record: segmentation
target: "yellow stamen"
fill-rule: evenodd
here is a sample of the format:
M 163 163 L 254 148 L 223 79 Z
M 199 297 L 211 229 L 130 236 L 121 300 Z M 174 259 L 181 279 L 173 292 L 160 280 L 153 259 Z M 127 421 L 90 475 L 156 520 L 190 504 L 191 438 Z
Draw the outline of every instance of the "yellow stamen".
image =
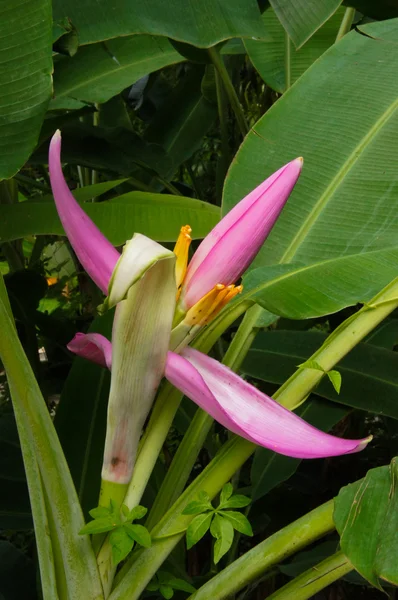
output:
M 190 244 L 192 240 L 190 234 L 192 230 L 190 226 L 186 224 L 186 226 L 181 227 L 180 233 L 175 245 L 174 252 L 177 258 L 176 261 L 176 266 L 175 270 L 177 287 L 177 299 L 178 299 L 181 289 L 182 284 L 186 273 L 188 262 L 188 255 Z
M 229 301 L 242 291 L 243 287 L 234 285 L 226 286 L 222 284 L 218 284 L 194 305 L 187 313 L 184 319 L 184 323 L 191 326 L 202 326 L 208 323 L 215 318 L 215 317 Z

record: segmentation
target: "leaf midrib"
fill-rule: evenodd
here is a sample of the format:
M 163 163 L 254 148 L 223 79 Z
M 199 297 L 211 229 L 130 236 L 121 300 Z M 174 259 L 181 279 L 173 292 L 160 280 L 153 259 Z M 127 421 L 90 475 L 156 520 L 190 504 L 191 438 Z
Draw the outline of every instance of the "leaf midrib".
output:
M 295 269 L 282 274 L 261 284 L 250 290 L 242 296 L 242 301 L 248 299 L 255 294 L 284 280 L 297 275 L 308 270 L 316 269 L 327 264 L 345 260 L 353 260 L 354 258 L 363 256 L 368 257 L 379 254 L 382 255 L 386 252 L 393 252 L 398 250 L 398 246 L 393 246 L 388 248 L 366 252 L 336 257 L 329 259 L 325 259 L 321 261 L 307 265 L 301 265 Z M 258 267 L 258 269 L 270 269 L 279 265 L 277 264 L 264 267 Z M 255 269 L 249 273 L 254 273 L 257 269 Z M 290 263 L 293 268 L 295 263 Z
M 99 74 L 93 77 L 63 91 L 56 93 L 55 98 L 57 100 L 64 97 L 71 97 L 76 100 L 83 101 L 79 98 L 75 98 L 70 94 L 74 94 L 81 88 L 86 89 L 88 84 L 91 84 L 100 79 L 104 79 L 117 73 L 123 71 L 130 69 L 134 66 L 139 65 L 150 64 L 152 60 L 159 58 L 162 56 L 167 57 L 171 57 L 176 53 L 176 59 L 173 64 L 184 60 L 182 56 L 180 59 L 175 50 L 171 49 L 166 51 L 162 51 L 159 55 L 147 57 L 143 59 L 126 64 L 121 64 L 120 66 L 105 72 L 103 71 Z

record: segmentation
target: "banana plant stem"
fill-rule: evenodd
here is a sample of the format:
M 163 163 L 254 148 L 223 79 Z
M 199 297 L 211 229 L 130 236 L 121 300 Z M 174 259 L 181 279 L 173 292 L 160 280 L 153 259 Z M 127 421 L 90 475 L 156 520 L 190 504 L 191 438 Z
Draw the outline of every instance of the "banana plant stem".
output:
M 235 593 L 263 574 L 268 569 L 321 537 L 334 530 L 333 515 L 333 501 L 329 501 L 273 535 L 245 554 L 214 577 L 191 596 L 189 600 L 221 600 Z M 220 475 L 225 479 L 222 469 L 227 469 L 226 477 L 231 476 L 231 461 L 225 460 L 228 454 L 225 447 L 213 461 L 217 463 L 217 469 L 207 467 L 194 483 L 185 492 L 152 532 L 153 538 L 159 535 L 171 535 L 154 543 L 151 548 L 141 551 L 135 555 L 134 562 L 127 572 L 129 563 L 119 573 L 122 578 L 111 595 L 109 600 L 137 600 L 150 579 L 167 555 L 181 538 L 182 533 L 172 537 L 172 532 L 187 526 L 192 518 L 177 513 L 177 505 L 180 511 L 200 489 L 205 489 L 212 498 L 215 494 Z M 236 455 L 236 439 L 227 444 L 237 460 L 241 461 L 250 449 L 247 441 L 245 452 L 242 445 Z M 197 485 L 200 480 L 201 488 Z
M 189 600 L 219 600 L 226 598 L 242 589 L 259 577 L 267 570 L 316 540 L 334 530 L 333 515 L 333 501 L 329 501 L 280 530 L 250 550 L 223 570 L 190 596 Z
M 223 59 L 215 46 L 208 49 L 208 53 L 213 64 L 223 83 L 227 95 L 232 109 L 234 112 L 242 137 L 245 137 L 248 132 L 248 128 L 243 110 L 236 92 L 224 63 Z
M 345 11 L 339 30 L 336 37 L 336 42 L 340 41 L 350 30 L 355 16 L 355 8 L 347 7 Z
M 398 307 L 398 278 L 389 284 L 359 311 L 341 324 L 327 339 L 320 349 L 312 355 L 310 360 L 315 361 L 323 368 L 325 372 L 305 368 L 299 369 L 279 388 L 274 397 L 284 406 L 292 410 L 303 401 L 319 382 L 326 372 L 330 370 L 372 330 Z
M 340 551 L 324 560 L 320 563 L 304 572 L 267 598 L 270 600 L 306 600 L 313 597 L 317 593 L 348 573 L 354 569 L 344 554 Z

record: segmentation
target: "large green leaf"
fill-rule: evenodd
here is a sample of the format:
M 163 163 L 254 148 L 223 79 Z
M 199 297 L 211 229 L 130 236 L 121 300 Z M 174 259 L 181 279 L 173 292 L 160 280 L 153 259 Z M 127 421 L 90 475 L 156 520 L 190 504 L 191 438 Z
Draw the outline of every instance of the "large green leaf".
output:
M 360 343 L 335 367 L 342 375 L 341 394 L 337 394 L 328 378 L 324 377 L 314 392 L 318 396 L 349 406 L 398 418 L 398 353 L 377 346 L 370 343 Z M 310 358 L 315 351 L 326 341 L 327 335 L 317 331 L 290 331 L 279 330 L 275 331 L 263 332 L 258 335 L 241 368 L 244 373 L 258 379 L 277 384 L 281 384 L 295 372 L 298 366 Z
M 83 203 L 83 208 L 110 241 L 116 246 L 124 244 L 126 240 L 131 238 L 135 231 L 162 242 L 175 241 L 182 225 L 189 223 L 193 229 L 192 234 L 195 239 L 204 237 L 219 220 L 219 208 L 201 201 L 185 197 L 141 192 L 131 192 L 108 201 L 96 203 Z M 12 205 L 1 206 L 0 233 L 0 241 L 4 242 L 34 234 L 41 235 L 48 234 L 65 235 L 54 204 L 46 201 L 24 202 Z
M 341 4 L 342 0 L 269 0 L 282 24 L 297 48 L 304 44 L 329 18 Z
M 288 313 L 297 301 L 298 312 L 312 314 L 318 303 L 323 304 L 317 312 L 336 310 L 366 297 L 366 279 L 377 278 L 381 287 L 393 278 L 391 270 L 396 259 L 398 228 L 398 187 L 396 183 L 395 141 L 398 133 L 398 81 L 394 74 L 398 68 L 398 44 L 392 44 L 388 39 L 398 32 L 398 20 L 374 24 L 362 27 L 378 40 L 353 31 L 328 50 L 264 116 L 247 136 L 229 171 L 224 192 L 224 213 L 241 198 L 280 166 L 299 155 L 305 159 L 303 172 L 292 196 L 252 268 L 280 263 L 299 262 L 299 269 L 308 267 L 308 287 L 301 298 L 301 286 L 305 277 L 304 272 L 283 289 Z M 272 277 L 285 285 L 289 278 L 282 275 L 295 271 L 291 265 L 270 273 L 264 284 L 275 293 Z M 266 306 L 267 293 L 266 289 L 262 297 Z
M 301 459 L 297 459 L 281 455 L 264 448 L 258 448 L 255 453 L 251 471 L 252 493 L 252 500 L 256 501 L 265 495 L 275 487 L 293 475 L 301 462 Z M 312 397 L 296 411 L 298 415 L 322 431 L 328 431 L 347 414 L 347 409 L 319 399 L 320 398 Z M 250 354 L 246 362 L 250 365 L 251 361 Z
M 397 273 L 398 247 L 321 261 L 308 265 L 297 263 L 255 268 L 243 277 L 244 291 L 240 299 L 244 300 L 250 297 L 272 313 L 294 319 L 302 319 L 315 317 L 336 312 L 346 306 L 369 301 L 382 288 L 395 278 Z
M 398 538 L 397 534 L 398 520 L 398 506 L 397 485 L 398 467 L 396 458 L 391 461 L 390 467 L 385 466 L 370 470 L 364 479 L 344 487 L 335 500 L 334 520 L 340 536 L 341 549 L 358 572 L 376 587 L 381 588 L 379 578 L 398 586 L 398 563 L 396 559 L 398 551 Z
M 130 34 L 148 34 L 165 36 L 200 47 L 208 47 L 228 38 L 239 37 L 261 37 L 266 34 L 261 20 L 258 6 L 256 0 L 230 0 L 226 3 L 222 0 L 170 0 L 166 3 L 162 0 L 148 0 L 138 3 L 133 0 L 96 0 L 95 4 L 89 0 L 53 0 L 54 20 L 58 21 L 66 16 L 70 18 L 78 33 L 81 44 L 86 44 Z
M 3 281 L 0 277 L 0 316 L 2 335 L 0 339 L 0 357 L 6 371 L 23 455 L 36 531 L 36 537 L 41 569 L 44 596 L 49 598 L 57 595 L 54 567 L 54 557 L 67 583 L 67 589 L 72 597 L 81 594 L 101 600 L 103 596 L 94 554 L 89 540 L 79 538 L 78 533 L 84 523 L 75 489 L 57 436 L 49 413 L 32 370 L 18 338 L 12 317 Z
M 166 38 L 144 35 L 140 36 L 130 36 L 108 41 L 106 45 L 101 43 L 80 49 L 73 58 L 66 57 L 58 61 L 55 66 L 54 81 L 54 93 L 55 99 L 50 108 L 62 108 L 65 98 L 70 98 L 92 103 L 103 103 L 145 75 L 171 64 L 180 62 L 184 59 L 173 47 Z
M 4 1 L 0 4 L 0 83 L 1 90 L 0 109 L 0 179 L 12 177 L 25 162 L 36 143 L 51 94 L 52 50 L 52 35 L 51 4 L 50 0 L 18 1 L 11 3 Z
M 287 42 L 285 32 L 274 11 L 270 9 L 263 14 L 262 18 L 267 29 L 271 35 L 271 39 L 266 41 L 258 40 L 245 40 L 245 46 L 251 61 L 265 82 L 276 91 L 281 93 L 285 91 L 286 83 L 286 66 L 285 55 Z M 298 51 L 291 51 L 290 58 L 290 80 L 292 85 L 334 42 L 344 14 L 344 9 L 338 9 Z

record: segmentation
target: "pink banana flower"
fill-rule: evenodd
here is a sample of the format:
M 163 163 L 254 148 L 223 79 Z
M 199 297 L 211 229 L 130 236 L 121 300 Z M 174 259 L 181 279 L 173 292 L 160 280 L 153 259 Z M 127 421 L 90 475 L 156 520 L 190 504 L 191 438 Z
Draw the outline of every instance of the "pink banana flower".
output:
M 226 215 L 200 245 L 187 270 L 190 226 L 183 227 L 176 245 L 176 275 L 179 298 L 178 316 L 181 327 L 186 319 L 198 326 L 198 314 L 206 314 L 207 319 L 212 318 L 242 287 L 232 285 L 241 275 L 256 255 L 280 213 L 301 171 L 302 159 L 296 159 L 278 171 L 254 190 Z M 169 351 L 166 358 L 165 376 L 177 387 L 224 426 L 251 441 L 286 455 L 305 458 L 331 456 L 359 451 L 365 447 L 370 438 L 359 440 L 343 440 L 319 431 L 243 380 L 227 368 L 210 358 L 186 347 L 179 355 Z M 118 253 L 82 210 L 71 194 L 63 177 L 60 161 L 60 136 L 57 132 L 51 142 L 49 160 L 51 182 L 58 212 L 67 235 L 82 265 L 101 289 L 115 299 L 114 304 L 123 300 L 138 276 L 131 277 L 130 267 L 135 261 L 139 264 L 151 240 L 139 235 L 125 252 L 125 261 L 120 263 Z M 98 334 L 79 334 L 67 345 L 71 351 L 110 368 L 112 357 L 112 343 Z M 113 356 L 118 356 L 124 351 L 119 343 L 114 348 Z M 162 253 L 155 249 L 156 259 L 162 258 Z M 146 373 L 135 374 L 145 379 Z M 146 270 L 149 263 L 145 258 Z
M 187 225 L 182 228 L 174 250 L 177 257 L 176 273 L 179 301 L 177 312 L 181 318 L 191 309 L 188 320 L 190 324 L 195 322 L 199 308 L 203 325 L 215 316 L 243 287 L 234 285 L 256 256 L 280 214 L 301 172 L 303 159 L 297 158 L 281 168 L 252 191 L 225 216 L 202 241 L 187 268 L 191 228 Z M 60 157 L 61 149 L 61 136 L 58 130 L 51 140 L 49 154 L 49 168 L 51 184 L 58 213 L 67 236 L 82 266 L 102 291 L 107 295 L 110 278 L 120 255 L 90 219 L 73 197 L 63 176 Z
M 360 440 L 342 439 L 320 431 L 238 376 L 228 368 L 217 361 L 191 348 L 185 348 L 180 355 L 173 352 L 168 352 L 166 361 L 165 376 L 170 382 L 222 425 L 234 433 L 258 445 L 263 446 L 283 455 L 305 459 L 328 457 L 358 452 L 366 446 L 371 437 Z M 102 366 L 111 368 L 112 343 L 100 334 L 85 334 L 78 333 L 68 345 L 69 350 Z

